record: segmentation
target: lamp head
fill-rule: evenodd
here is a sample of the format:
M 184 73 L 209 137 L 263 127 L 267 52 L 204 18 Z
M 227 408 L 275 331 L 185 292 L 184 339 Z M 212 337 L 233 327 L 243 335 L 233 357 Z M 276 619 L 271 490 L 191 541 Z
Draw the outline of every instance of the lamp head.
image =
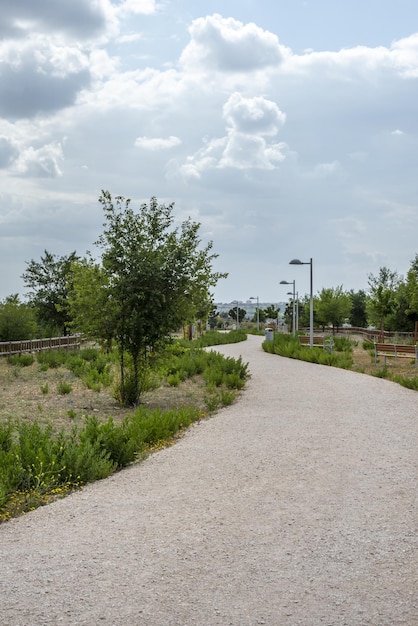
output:
M 297 259 L 293 259 L 288 263 L 294 265 L 299 265 L 304 264 L 301 260 Z

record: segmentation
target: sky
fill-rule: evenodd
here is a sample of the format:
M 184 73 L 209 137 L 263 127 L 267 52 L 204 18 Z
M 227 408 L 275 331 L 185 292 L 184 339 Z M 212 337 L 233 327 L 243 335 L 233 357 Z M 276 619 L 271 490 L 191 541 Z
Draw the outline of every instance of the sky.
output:
M 314 294 L 325 288 L 342 286 L 344 290 L 368 290 L 368 278 L 384 266 L 405 276 L 418 250 L 418 2 L 411 0 L 74 0 L 0 0 L 0 300 L 17 293 L 24 299 L 26 291 L 22 276 L 30 260 L 39 261 L 45 250 L 58 256 L 96 252 L 94 244 L 103 229 L 104 214 L 98 200 L 102 189 L 130 198 L 135 208 L 155 196 L 163 204 L 173 203 L 176 225 L 190 217 L 200 223 L 202 245 L 213 240 L 214 270 L 229 273 L 212 291 L 216 302 L 246 301 L 258 297 L 260 302 L 284 301 L 289 287 L 279 281 L 294 281 L 299 297 L 310 292 L 309 266 L 288 265 L 293 258 L 312 263 Z

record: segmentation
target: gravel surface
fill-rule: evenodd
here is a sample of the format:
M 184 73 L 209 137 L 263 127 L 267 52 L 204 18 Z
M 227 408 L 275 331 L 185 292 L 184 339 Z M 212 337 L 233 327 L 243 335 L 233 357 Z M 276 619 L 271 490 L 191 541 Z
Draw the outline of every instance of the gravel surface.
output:
M 191 428 L 176 445 L 157 453 L 140 465 L 134 466 L 68 497 L 0 526 L 0 626 L 81 625 L 167 626 L 322 625 L 418 626 L 417 473 L 418 394 L 390 382 L 368 376 L 287 359 L 262 352 L 260 337 L 249 337 L 246 342 L 219 347 L 219 352 L 250 362 L 251 379 L 237 403 Z

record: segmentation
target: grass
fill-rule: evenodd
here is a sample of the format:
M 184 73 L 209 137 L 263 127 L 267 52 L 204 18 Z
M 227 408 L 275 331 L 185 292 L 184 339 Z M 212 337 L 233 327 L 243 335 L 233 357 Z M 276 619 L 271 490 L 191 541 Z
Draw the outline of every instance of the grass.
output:
M 206 417 L 219 408 L 231 404 L 248 377 L 247 365 L 238 360 L 222 357 L 219 353 L 203 350 L 195 341 L 182 345 L 175 341 L 168 350 L 154 359 L 151 371 L 145 374 L 154 380 L 149 391 L 143 394 L 142 405 L 135 409 L 120 408 L 115 401 L 111 383 L 115 378 L 117 368 L 113 354 L 106 356 L 95 349 L 76 353 L 41 353 L 37 359 L 23 363 L 0 361 L 0 523 L 63 496 L 87 483 L 105 477 L 127 465 L 139 461 L 153 451 L 172 444 L 181 433 L 195 421 Z M 94 378 L 96 386 L 90 384 Z

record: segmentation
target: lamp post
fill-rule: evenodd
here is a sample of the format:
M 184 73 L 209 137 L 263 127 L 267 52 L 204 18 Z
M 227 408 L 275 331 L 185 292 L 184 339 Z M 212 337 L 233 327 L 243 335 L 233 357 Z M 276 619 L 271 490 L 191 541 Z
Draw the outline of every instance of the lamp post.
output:
M 310 265 L 310 347 L 313 348 L 313 261 L 311 257 L 309 262 L 303 262 L 298 259 L 294 259 L 289 262 L 289 264 L 294 265 Z
M 250 300 L 252 300 L 256 299 L 257 303 L 257 331 L 261 330 L 260 329 L 260 324 L 259 307 L 259 298 L 258 296 L 256 297 L 250 297 Z
M 292 292 L 293 300 L 293 306 L 292 325 L 292 333 L 294 337 L 296 333 L 295 308 L 295 280 L 289 282 L 289 281 L 282 280 L 281 282 L 280 280 L 280 284 L 287 285 L 293 285 L 293 294 Z

